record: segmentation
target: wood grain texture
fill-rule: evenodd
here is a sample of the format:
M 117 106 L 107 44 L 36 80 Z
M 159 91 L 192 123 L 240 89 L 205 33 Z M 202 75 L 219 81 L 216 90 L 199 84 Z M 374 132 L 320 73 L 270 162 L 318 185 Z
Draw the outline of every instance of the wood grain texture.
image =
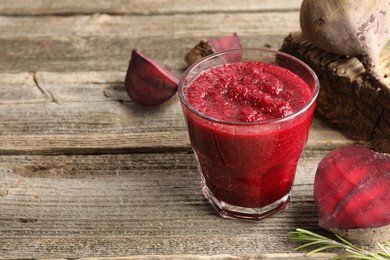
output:
M 317 218 L 312 193 L 315 168 L 318 162 L 327 151 L 306 151 L 303 156 L 302 163 L 299 167 L 293 192 L 293 200 L 288 210 L 270 219 L 256 224 L 223 219 L 217 215 L 201 194 L 199 179 L 193 155 L 189 153 L 161 154 L 85 155 L 51 156 L 49 161 L 47 156 L 0 156 L 0 163 L 0 234 L 0 255 L 7 258 L 19 257 L 24 252 L 31 258 L 83 257 L 104 255 L 109 256 L 189 254 L 210 255 L 226 254 L 240 256 L 255 254 L 292 252 L 294 245 L 287 242 L 286 237 L 288 232 L 299 226 L 317 230 Z
M 242 47 L 269 47 L 278 48 L 282 44 L 283 38 L 287 33 L 298 28 L 298 11 L 291 12 L 237 13 L 230 14 L 218 13 L 186 14 L 147 16 L 138 15 L 134 16 L 117 16 L 104 14 L 69 16 L 42 16 L 36 17 L 0 16 L 0 56 L 0 71 L 4 72 L 45 71 L 75 71 L 126 70 L 132 48 L 139 49 L 149 56 L 159 61 L 169 69 L 179 73 L 186 68 L 184 57 L 187 52 L 201 40 L 208 37 L 228 35 L 234 32 L 238 33 L 242 39 Z
M 239 260 L 247 259 L 254 260 L 265 260 L 269 259 L 278 260 L 301 259 L 308 258 L 304 253 L 289 253 L 291 254 L 283 253 L 278 253 L 276 254 L 265 254 L 257 255 L 237 256 L 224 254 L 214 255 L 197 255 L 197 256 L 185 254 L 179 255 L 151 255 L 120 257 L 109 257 L 79 258 L 82 260 L 103 260 L 101 259 L 109 260 L 113 259 L 128 260 L 147 259 L 152 260 L 172 260 L 176 259 L 191 260 Z M 326 260 L 331 259 L 336 256 L 336 253 L 318 253 L 315 257 L 316 260 Z
M 236 0 L 199 1 L 137 0 L 54 1 L 48 0 L 2 0 L 0 5 L 0 259 L 7 259 L 239 259 L 302 259 L 304 254 L 294 252 L 295 245 L 287 241 L 287 233 L 299 227 L 324 232 L 318 228 L 316 212 L 312 194 L 314 175 L 319 161 L 332 149 L 354 143 L 318 116 L 314 118 L 308 142 L 299 164 L 290 207 L 284 212 L 257 224 L 221 219 L 202 196 L 196 167 L 179 101 L 177 95 L 161 106 L 147 109 L 134 103 L 124 91 L 124 79 L 132 48 L 137 48 L 180 76 L 186 68 L 184 55 L 203 38 L 227 35 L 236 32 L 240 36 L 243 47 L 262 47 L 278 49 L 289 32 L 299 30 L 299 14 L 300 0 Z M 327 259 L 334 254 L 321 254 L 318 259 Z
M 123 257 L 117 259 L 125 260 L 129 259 L 130 260 L 140 259 L 161 260 L 169 259 L 170 260 L 174 259 L 195 260 L 205 260 L 203 259 L 212 260 L 217 260 L 221 259 L 228 260 L 237 260 L 241 259 L 262 260 L 272 259 L 277 260 L 301 259 L 305 258 L 305 254 L 301 253 L 295 253 L 289 254 L 281 253 L 279 254 L 262 254 L 259 256 L 252 255 L 241 257 L 230 255 L 223 254 L 221 255 L 214 255 L 210 256 L 202 255 L 195 256 L 191 255 L 170 255 L 164 256 L 158 255 L 136 256 Z M 317 253 L 316 256 L 316 260 L 326 259 L 330 259 L 337 255 L 334 253 Z M 87 259 L 91 260 L 96 259 L 96 260 L 105 259 L 109 260 L 114 258 L 82 258 L 82 260 Z
M 299 24 L 298 20 L 299 12 L 295 11 L 290 12 L 242 13 L 226 14 L 220 13 L 185 14 L 154 16 L 118 16 L 103 14 L 71 16 L 60 17 L 54 16 L 32 17 L 18 17 L 0 16 L 0 28 L 2 32 L 1 38 L 14 39 L 21 37 L 33 37 L 37 39 L 47 37 L 57 38 L 65 40 L 70 36 L 77 37 L 108 36 L 119 36 L 131 38 L 153 38 L 157 37 L 170 38 L 184 36 L 188 36 L 190 31 L 192 36 L 204 36 L 209 37 L 226 33 L 236 32 L 245 35 L 249 35 L 261 31 L 263 34 L 267 32 L 287 32 L 298 28 Z
M 2 144 L 0 148 L 0 154 L 59 154 L 104 153 L 111 152 L 116 153 L 150 151 L 189 151 L 190 147 L 185 122 L 177 95 L 162 106 L 152 108 L 148 108 L 140 106 L 131 101 L 124 89 L 124 82 L 125 72 L 106 71 L 104 72 L 48 72 L 0 74 L 0 93 L 6 93 L 0 97 L 0 131 Z M 315 118 L 308 144 L 309 149 L 324 148 L 329 149 L 352 143 L 335 129 L 329 128 L 321 119 Z
M 116 0 L 84 1 L 82 2 L 75 0 L 55 1 L 45 0 L 4 0 L 0 2 L 0 14 L 7 15 L 51 15 L 55 14 L 68 15 L 99 13 L 106 13 L 120 15 L 147 15 L 166 14 L 189 13 L 218 12 L 261 12 L 273 10 L 283 11 L 285 10 L 300 9 L 301 0 L 264 0 L 260 1 L 250 0 L 243 0 L 239 1 L 231 0 L 216 0 L 212 1 L 200 0 L 195 1 L 193 0 L 146 0 L 133 0 L 129 1 L 123 0 Z

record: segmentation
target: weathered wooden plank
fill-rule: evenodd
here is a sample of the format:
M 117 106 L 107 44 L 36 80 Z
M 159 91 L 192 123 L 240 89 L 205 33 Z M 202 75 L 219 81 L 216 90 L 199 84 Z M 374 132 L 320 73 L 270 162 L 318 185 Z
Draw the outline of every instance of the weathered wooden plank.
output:
M 214 255 L 191 255 L 187 254 L 177 255 L 147 255 L 135 256 L 113 257 L 102 257 L 84 258 L 80 258 L 80 260 L 109 260 L 113 259 L 128 260 L 137 260 L 141 259 L 156 260 L 178 260 L 176 259 L 188 260 L 242 260 L 246 259 L 251 260 L 265 260 L 269 259 L 278 260 L 301 259 L 308 257 L 303 253 L 277 253 L 273 254 L 262 254 L 242 256 L 238 256 L 222 254 Z M 318 253 L 314 256 L 316 260 L 328 260 L 333 258 L 338 255 L 335 253 Z
M 319 231 L 313 196 L 314 173 L 321 158 L 331 149 L 353 143 L 319 118 L 315 117 L 307 146 L 300 161 L 293 191 L 293 200 L 287 211 L 258 224 L 220 219 L 201 194 L 198 175 L 177 96 L 162 106 L 155 108 L 144 108 L 133 103 L 125 93 L 123 83 L 131 49 L 138 48 L 181 76 L 186 66 L 183 58 L 187 51 L 203 38 L 239 33 L 244 47 L 267 47 L 278 49 L 288 32 L 299 30 L 299 8 L 301 0 L 223 0 L 209 1 L 131 0 L 61 1 L 39 0 L 2 0 L 0 4 L 0 188 L 0 258 L 9 259 L 57 258 L 116 259 L 121 256 L 126 259 L 300 259 L 304 254 L 293 253 L 294 244 L 289 243 L 286 238 L 288 232 L 298 227 Z M 318 259 L 326 259 L 333 255 L 325 254 Z
M 130 56 L 131 50 L 135 48 L 142 50 L 149 56 L 161 61 L 172 70 L 183 70 L 185 66 L 184 55 L 203 38 L 226 35 L 236 32 L 241 36 L 243 47 L 266 47 L 279 48 L 287 34 L 298 29 L 298 12 L 269 12 L 265 13 L 235 13 L 227 15 L 223 13 L 195 15 L 137 16 L 88 15 L 64 17 L 0 17 L 0 57 L 0 71 L 17 72 L 45 70 L 50 71 L 66 71 L 125 70 Z M 210 21 L 214 21 L 217 26 L 210 26 Z
M 103 72 L 75 72 L 71 73 L 49 72 L 0 74 L 0 92 L 8 94 L 0 97 L 0 139 L 2 144 L 0 148 L 0 154 L 7 154 L 94 153 L 114 152 L 115 153 L 148 151 L 189 151 L 190 147 L 185 123 L 177 95 L 161 106 L 152 108 L 142 107 L 132 102 L 124 90 L 124 83 L 125 72 L 107 71 Z M 315 119 L 307 146 L 311 149 L 323 148 L 328 149 L 353 143 L 348 139 L 319 119 Z
M 245 13 L 241 12 L 230 14 L 222 13 L 188 14 L 148 16 L 118 16 L 103 14 L 57 17 L 59 16 L 26 17 L 0 16 L 0 21 L 1 39 L 15 39 L 21 37 L 28 38 L 30 37 L 41 38 L 47 37 L 65 39 L 70 36 L 86 37 L 99 36 L 109 37 L 110 36 L 125 36 L 129 38 L 158 37 L 169 37 L 173 39 L 176 37 L 192 35 L 193 36 L 210 36 L 235 32 L 247 35 L 281 32 L 289 32 L 298 30 L 299 26 L 299 11 L 285 12 Z
M 153 152 L 190 151 L 190 146 L 187 133 L 184 124 L 184 120 L 159 121 L 160 117 L 158 113 L 148 119 L 156 118 L 155 124 L 130 124 L 120 122 L 116 125 L 97 123 L 93 118 L 98 117 L 107 112 L 90 111 L 68 113 L 71 122 L 56 118 L 48 111 L 44 111 L 39 118 L 27 118 L 23 122 L 17 114 L 7 123 L 1 123 L 4 128 L 1 138 L 0 154 L 81 154 L 143 152 L 147 151 Z M 335 129 L 327 128 L 322 128 L 325 124 L 315 117 L 307 145 L 307 149 L 329 149 L 354 144 L 355 142 L 345 137 Z M 172 127 L 170 122 L 177 122 L 183 126 L 174 129 L 167 129 Z M 47 107 L 32 106 L 39 111 Z M 12 122 L 16 120 L 16 116 L 20 121 Z M 88 119 L 92 121 L 84 121 Z
M 71 36 L 67 39 L 55 38 L 38 38 L 32 37 L 28 38 L 4 39 L 0 38 L 0 71 L 5 72 L 48 71 L 111 71 L 115 70 L 122 71 L 126 70 L 131 54 L 132 49 L 138 49 L 159 62 L 177 74 L 181 74 L 187 66 L 184 60 L 185 54 L 201 40 L 209 36 L 206 31 L 203 36 L 185 36 L 173 38 L 166 37 L 131 39 L 125 36 L 115 36 L 83 37 Z M 284 38 L 287 34 L 287 33 L 273 33 L 261 35 L 240 36 L 243 47 L 264 48 L 269 48 L 278 49 L 281 45 Z
M 198 175 L 193 154 L 184 153 L 166 154 L 137 154 L 70 156 L 53 156 L 48 160 L 48 156 L 0 156 L 0 208 L 0 256 L 7 258 L 31 258 L 88 257 L 109 256 L 190 254 L 209 255 L 227 254 L 236 256 L 277 253 L 291 253 L 295 245 L 286 241 L 287 233 L 299 227 L 318 231 L 317 218 L 313 197 L 313 182 L 316 166 L 327 151 L 311 151 L 304 152 L 304 163 L 299 166 L 293 191 L 293 199 L 288 210 L 260 223 L 251 223 L 221 219 L 214 211 L 201 194 Z
M 26 72 L 23 73 L 13 74 L 0 73 L 0 105 L 8 104 L 12 105 L 20 103 L 24 103 L 45 102 L 47 99 L 43 94 L 42 90 L 37 86 L 34 80 L 33 74 Z
M 123 0 L 109 1 L 105 0 L 95 1 L 86 1 L 82 2 L 75 0 L 58 1 L 42 0 L 4 0 L 0 2 L 0 15 L 46 15 L 59 14 L 63 15 L 76 14 L 106 13 L 115 14 L 148 15 L 165 14 L 188 13 L 219 12 L 238 12 L 236 11 L 262 12 L 272 10 L 288 10 L 300 8 L 301 0 L 265 0 L 261 1 L 249 0 L 234 1 L 236 0 L 216 0 L 212 1 L 200 0 L 173 1 L 171 0 L 135 0 L 129 1 Z

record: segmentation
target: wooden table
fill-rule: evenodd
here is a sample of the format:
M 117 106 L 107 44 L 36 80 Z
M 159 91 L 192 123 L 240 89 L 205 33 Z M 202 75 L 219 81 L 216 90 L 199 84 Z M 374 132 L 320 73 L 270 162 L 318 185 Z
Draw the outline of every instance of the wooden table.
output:
M 96 258 L 123 257 L 127 259 L 197 259 L 201 258 L 224 259 L 248 258 L 253 259 L 282 259 L 303 258 L 305 254 L 293 252 L 296 245 L 287 241 L 287 233 L 298 227 L 318 231 L 316 210 L 313 198 L 313 179 L 319 160 L 332 149 L 354 143 L 317 116 L 314 120 L 309 140 L 301 158 L 293 190 L 293 200 L 286 211 L 259 223 L 250 223 L 223 219 L 217 215 L 201 194 L 199 179 L 177 95 L 159 108 L 147 108 L 136 105 L 125 93 L 124 80 L 131 51 L 135 47 L 181 76 L 185 68 L 184 54 L 200 40 L 207 37 L 222 36 L 237 32 L 241 39 L 243 47 L 265 47 L 278 49 L 287 33 L 299 30 L 299 14 L 300 0 L 237 1 L 233 0 L 198 1 L 138 0 L 129 1 L 31 0 L 1 0 L 0 5 L 0 244 L 0 256 L 6 258 Z M 327 259 L 330 255 L 323 254 L 319 258 Z

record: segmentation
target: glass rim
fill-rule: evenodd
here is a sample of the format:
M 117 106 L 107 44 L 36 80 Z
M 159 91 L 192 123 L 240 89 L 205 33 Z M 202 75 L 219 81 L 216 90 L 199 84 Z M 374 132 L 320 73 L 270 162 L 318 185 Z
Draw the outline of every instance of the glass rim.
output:
M 190 66 L 183 74 L 179 81 L 178 88 L 180 102 L 185 105 L 189 110 L 198 116 L 202 118 L 216 123 L 230 125 L 261 125 L 266 124 L 283 122 L 296 117 L 300 115 L 310 108 L 316 100 L 319 92 L 320 85 L 319 80 L 315 72 L 305 63 L 301 60 L 287 53 L 276 50 L 264 48 L 242 48 L 238 49 L 233 49 L 225 51 L 218 52 L 204 57 Z M 312 94 L 308 102 L 302 107 L 291 114 L 283 117 L 263 120 L 255 122 L 251 122 L 229 121 L 216 118 L 213 117 L 201 112 L 190 104 L 187 99 L 184 93 L 183 86 L 184 88 L 184 81 L 187 76 L 195 67 L 216 57 L 231 53 L 233 52 L 259 52 L 272 54 L 276 55 L 280 55 L 290 59 L 296 62 L 306 69 L 309 74 L 313 77 L 314 83 L 314 89 Z M 295 74 L 297 73 L 291 72 Z

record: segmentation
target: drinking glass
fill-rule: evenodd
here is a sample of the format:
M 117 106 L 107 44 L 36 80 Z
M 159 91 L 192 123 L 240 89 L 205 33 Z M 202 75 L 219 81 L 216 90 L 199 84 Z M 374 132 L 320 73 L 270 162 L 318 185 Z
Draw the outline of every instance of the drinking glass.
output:
M 291 189 L 294 179 L 298 161 L 306 143 L 312 119 L 319 88 L 318 78 L 311 68 L 297 58 L 275 50 L 255 48 L 257 49 L 238 49 L 217 53 L 204 58 L 187 69 L 179 83 L 179 95 L 191 143 L 197 162 L 203 193 L 214 208 L 224 217 L 251 220 L 255 221 L 263 219 L 285 209 L 290 201 Z M 284 117 L 264 120 L 257 122 L 242 122 L 221 120 L 201 112 L 191 105 L 187 98 L 187 94 L 192 82 L 202 73 L 213 67 L 236 62 L 258 62 L 273 65 L 287 69 L 302 79 L 308 86 L 311 94 L 310 99 L 299 109 Z

